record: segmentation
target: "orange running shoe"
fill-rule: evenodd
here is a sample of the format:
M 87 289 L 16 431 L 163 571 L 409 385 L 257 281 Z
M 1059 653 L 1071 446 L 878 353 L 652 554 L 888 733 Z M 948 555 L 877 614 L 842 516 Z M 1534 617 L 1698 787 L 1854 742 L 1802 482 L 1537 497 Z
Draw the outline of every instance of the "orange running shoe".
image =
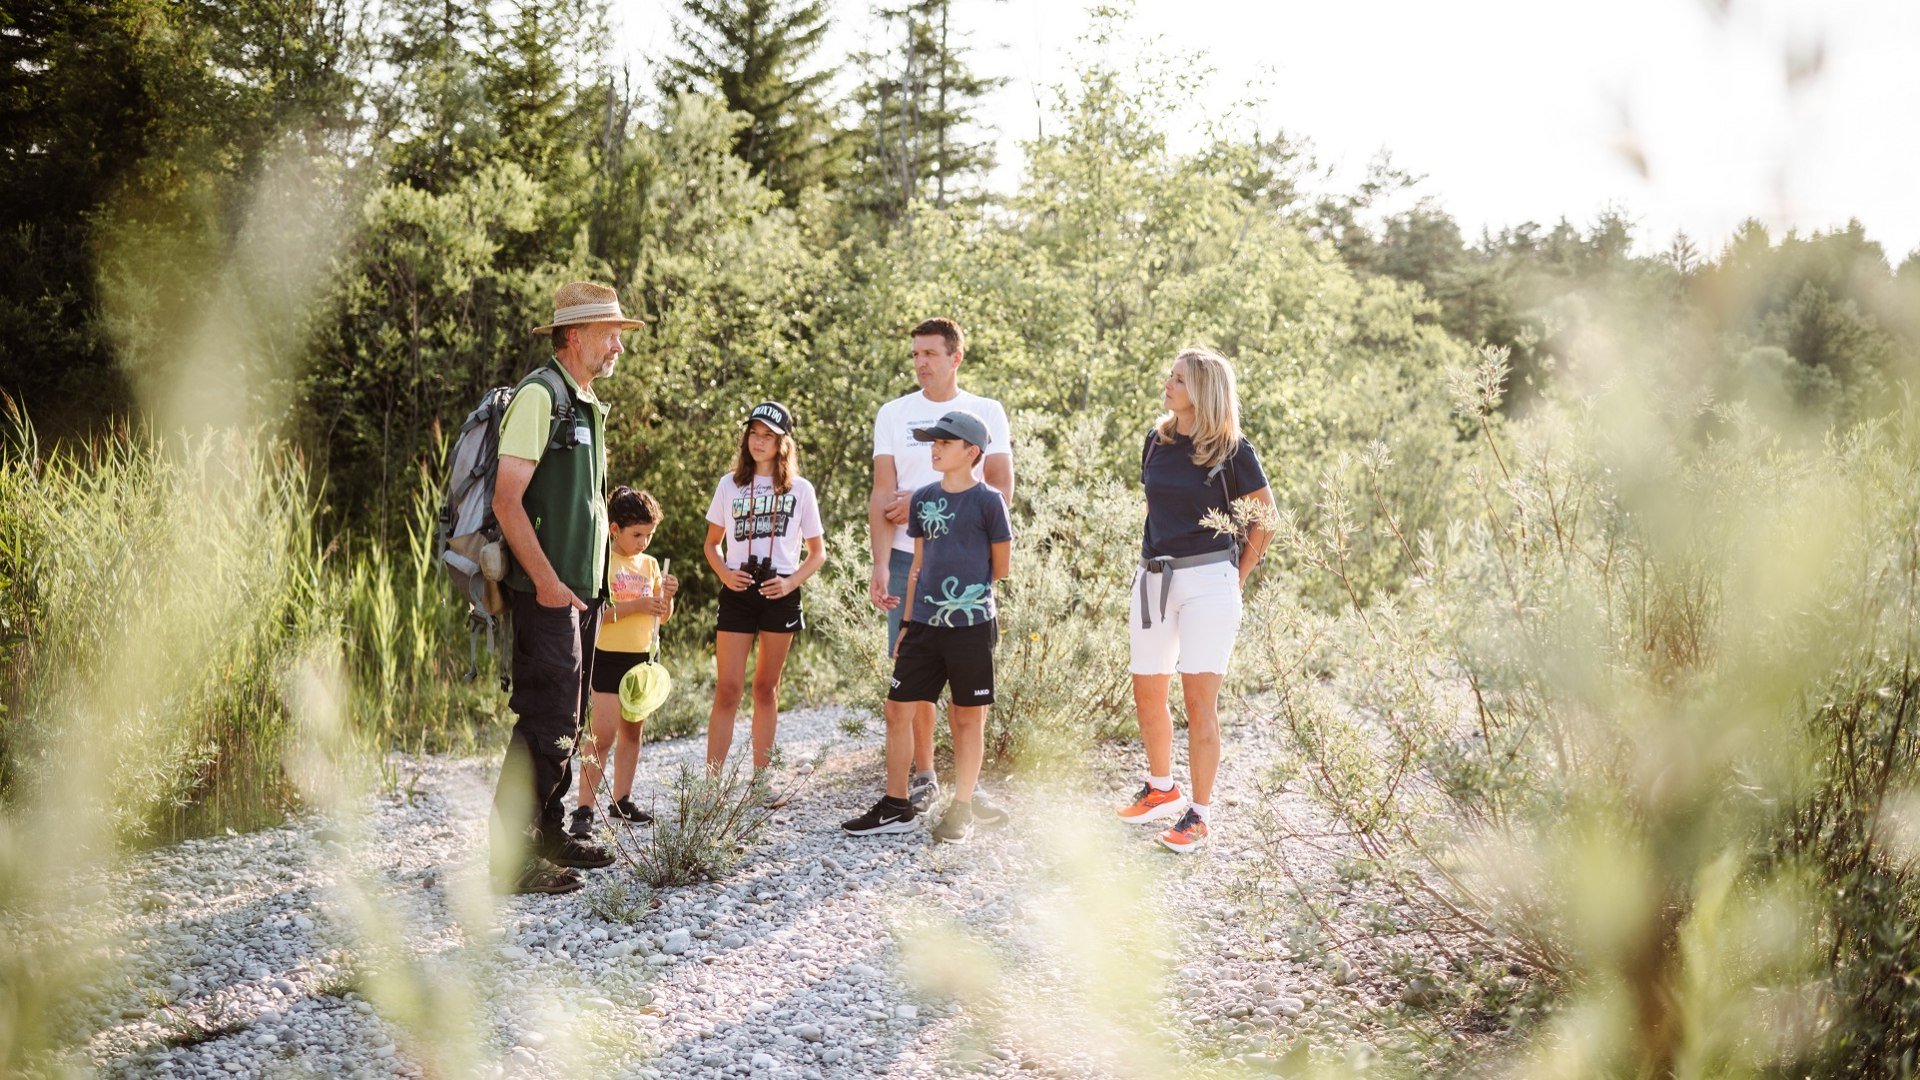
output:
M 1200 847 L 1206 842 L 1208 835 L 1208 826 L 1193 809 L 1189 807 L 1173 827 L 1161 833 L 1157 839 L 1164 846 L 1177 853 L 1188 853 Z
M 1177 785 L 1163 791 L 1156 789 L 1149 783 L 1144 783 L 1131 804 L 1117 810 L 1118 816 L 1124 820 L 1135 823 L 1146 823 L 1176 815 L 1187 804 Z

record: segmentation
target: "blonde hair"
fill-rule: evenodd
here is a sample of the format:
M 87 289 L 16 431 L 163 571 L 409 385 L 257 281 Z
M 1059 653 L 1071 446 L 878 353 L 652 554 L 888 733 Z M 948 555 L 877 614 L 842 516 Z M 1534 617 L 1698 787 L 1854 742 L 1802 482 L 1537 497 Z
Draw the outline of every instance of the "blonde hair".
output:
M 1209 349 L 1194 347 L 1182 350 L 1175 358 L 1175 363 L 1185 362 L 1185 380 L 1188 394 L 1194 406 L 1193 463 L 1209 469 L 1228 459 L 1235 453 L 1242 438 L 1235 371 L 1228 360 Z M 1166 446 L 1174 441 L 1176 418 L 1170 411 L 1155 422 L 1159 443 Z

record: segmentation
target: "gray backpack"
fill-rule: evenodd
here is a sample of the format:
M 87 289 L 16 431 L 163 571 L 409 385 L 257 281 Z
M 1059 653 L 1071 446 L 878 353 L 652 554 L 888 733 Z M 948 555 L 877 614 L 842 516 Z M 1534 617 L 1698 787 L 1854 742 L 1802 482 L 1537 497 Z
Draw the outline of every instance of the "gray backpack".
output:
M 459 596 L 466 601 L 471 631 L 469 680 L 477 676 L 478 637 L 484 632 L 495 652 L 505 606 L 500 583 L 507 576 L 510 554 L 492 510 L 496 479 L 501 425 L 517 386 L 501 386 L 488 390 L 463 423 L 450 448 L 446 494 L 438 516 L 437 545 L 440 563 L 446 570 Z M 548 388 L 554 403 L 547 445 L 572 438 L 574 401 L 561 376 L 549 365 L 530 373 Z

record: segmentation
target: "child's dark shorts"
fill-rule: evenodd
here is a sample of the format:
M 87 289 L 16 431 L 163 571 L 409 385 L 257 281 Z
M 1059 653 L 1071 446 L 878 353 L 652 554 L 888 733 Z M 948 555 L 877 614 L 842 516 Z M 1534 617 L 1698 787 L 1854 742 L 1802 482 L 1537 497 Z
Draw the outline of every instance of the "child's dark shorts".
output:
M 950 687 L 953 706 L 991 705 L 994 700 L 994 676 L 993 653 L 999 634 L 996 620 L 970 626 L 940 627 L 918 622 L 907 622 L 896 657 L 888 700 L 903 702 L 937 701 L 943 687 Z
M 595 693 L 618 694 L 621 681 L 626 673 L 636 665 L 651 660 L 651 652 L 621 652 L 595 649 L 591 678 L 591 688 Z
M 723 587 L 719 594 L 716 629 L 720 632 L 755 634 L 760 632 L 793 633 L 804 628 L 801 596 L 802 590 L 797 589 L 778 599 L 767 599 L 755 586 L 739 592 Z

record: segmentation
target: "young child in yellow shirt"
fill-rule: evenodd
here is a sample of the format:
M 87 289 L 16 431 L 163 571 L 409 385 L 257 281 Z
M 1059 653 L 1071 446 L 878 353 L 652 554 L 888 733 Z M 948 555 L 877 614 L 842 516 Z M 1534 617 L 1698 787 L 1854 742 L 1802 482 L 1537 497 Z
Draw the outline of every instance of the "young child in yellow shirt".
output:
M 630 668 L 653 659 L 657 626 L 671 617 L 678 584 L 676 577 L 662 573 L 659 563 L 645 552 L 661 519 L 662 509 L 651 494 L 620 485 L 608 498 L 610 541 L 610 602 L 602 606 L 591 676 L 592 714 L 591 734 L 583 747 L 578 803 L 570 819 L 569 832 L 576 837 L 590 836 L 594 825 L 596 797 L 609 750 L 613 759 L 613 798 L 607 810 L 610 818 L 634 824 L 650 824 L 652 816 L 632 803 L 631 791 L 643 736 L 644 720 L 623 720 L 618 694 L 622 679 Z

